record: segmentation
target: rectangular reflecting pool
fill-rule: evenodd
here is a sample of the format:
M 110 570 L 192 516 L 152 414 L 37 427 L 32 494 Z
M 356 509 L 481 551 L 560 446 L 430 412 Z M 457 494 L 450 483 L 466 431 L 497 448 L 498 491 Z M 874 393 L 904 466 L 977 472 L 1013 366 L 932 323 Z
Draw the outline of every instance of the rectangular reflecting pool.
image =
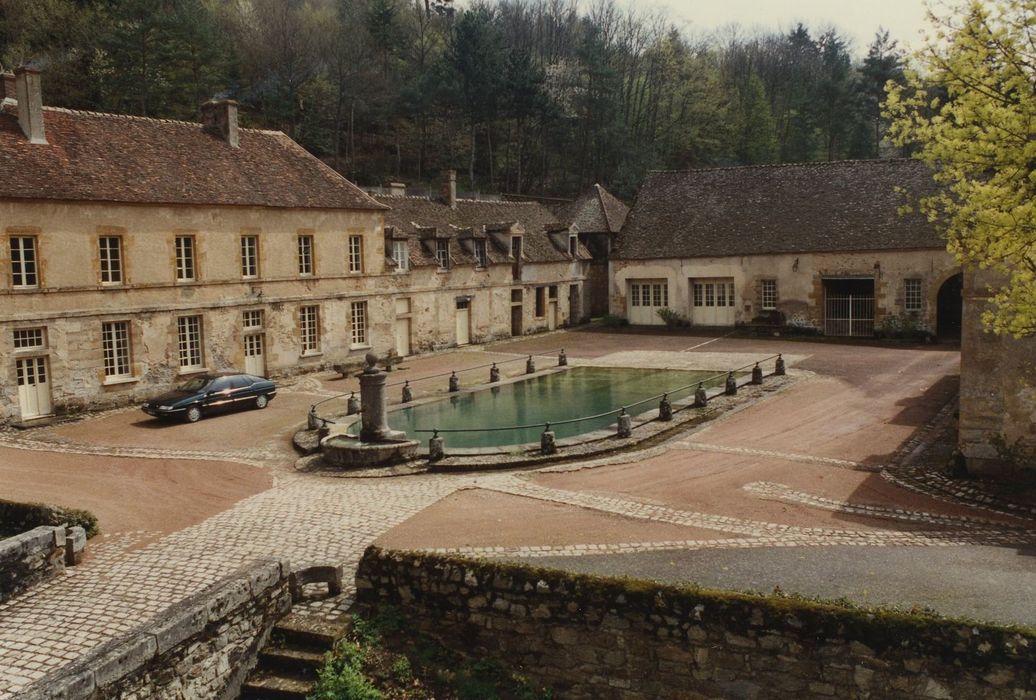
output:
M 715 376 L 715 372 L 643 369 L 574 367 L 565 371 L 451 397 L 438 401 L 391 412 L 388 417 L 391 428 L 406 431 L 410 438 L 425 442 L 431 435 L 417 431 L 439 429 L 447 448 L 486 448 L 539 442 L 544 422 L 550 422 L 557 438 L 562 439 L 604 428 L 615 423 L 615 414 L 571 424 L 552 425 L 557 422 L 609 412 L 659 394 Z M 657 400 L 627 410 L 634 415 L 650 409 L 657 409 Z M 695 386 L 670 398 L 675 400 L 692 396 Z M 499 429 L 499 427 L 532 425 L 525 429 Z M 724 383 L 721 378 L 706 385 L 714 386 Z M 470 432 L 444 432 L 461 428 Z

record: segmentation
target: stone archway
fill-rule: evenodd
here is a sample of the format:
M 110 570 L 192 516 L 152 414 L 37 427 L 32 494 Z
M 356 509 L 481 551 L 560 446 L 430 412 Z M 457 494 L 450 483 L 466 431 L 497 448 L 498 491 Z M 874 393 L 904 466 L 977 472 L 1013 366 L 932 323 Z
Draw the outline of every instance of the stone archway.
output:
M 937 296 L 936 333 L 940 339 L 951 340 L 957 340 L 961 339 L 962 317 L 962 300 L 963 276 L 960 272 L 946 279 L 940 287 Z

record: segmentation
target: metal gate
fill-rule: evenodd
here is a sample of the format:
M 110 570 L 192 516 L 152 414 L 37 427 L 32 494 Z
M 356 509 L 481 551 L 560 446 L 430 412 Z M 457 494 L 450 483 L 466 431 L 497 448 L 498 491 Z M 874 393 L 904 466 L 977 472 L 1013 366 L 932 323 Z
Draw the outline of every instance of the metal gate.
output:
M 829 336 L 845 336 L 868 337 L 874 334 L 874 296 L 851 295 L 827 295 L 825 301 L 825 333 Z

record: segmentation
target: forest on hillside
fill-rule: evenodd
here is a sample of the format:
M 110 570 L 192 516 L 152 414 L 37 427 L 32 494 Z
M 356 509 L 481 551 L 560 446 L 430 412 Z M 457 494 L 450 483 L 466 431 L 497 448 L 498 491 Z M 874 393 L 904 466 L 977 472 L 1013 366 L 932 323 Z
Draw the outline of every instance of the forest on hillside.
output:
M 168 118 L 196 119 L 200 103 L 215 96 L 239 100 L 244 125 L 282 130 L 348 177 L 366 185 L 396 179 L 415 185 L 436 181 L 443 168 L 458 169 L 462 190 L 570 196 L 596 181 L 629 198 L 648 169 L 878 157 L 885 127 L 879 111 L 887 80 L 902 80 L 903 55 L 887 32 L 880 31 L 858 61 L 847 37 L 832 29 L 799 26 L 784 32 L 750 33 L 732 27 L 711 36 L 687 36 L 662 14 L 644 13 L 611 0 L 481 0 L 458 8 L 449 0 L 0 0 L 0 62 L 5 70 L 30 62 L 43 71 L 44 101 L 49 105 Z

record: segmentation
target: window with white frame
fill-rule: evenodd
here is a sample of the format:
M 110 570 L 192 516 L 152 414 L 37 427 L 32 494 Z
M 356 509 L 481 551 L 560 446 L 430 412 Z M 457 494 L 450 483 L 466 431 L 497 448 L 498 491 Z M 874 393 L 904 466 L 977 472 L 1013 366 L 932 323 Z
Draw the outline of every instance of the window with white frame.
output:
M 37 240 L 35 236 L 11 236 L 10 242 L 12 286 L 16 288 L 33 288 L 39 286 L 37 247 Z
M 258 276 L 258 236 L 252 235 L 241 236 L 241 271 L 242 277 L 249 278 L 254 278 Z
M 102 322 L 102 342 L 104 374 L 106 379 L 112 379 L 127 378 L 132 376 L 131 365 L 130 321 Z
M 398 272 L 404 272 L 409 270 L 409 253 L 408 242 L 405 240 L 392 240 L 392 257 Z
M 920 311 L 923 305 L 922 282 L 921 278 L 904 279 L 904 307 L 906 311 Z
M 448 270 L 450 266 L 449 245 L 449 241 L 444 239 L 437 239 L 435 242 L 435 255 L 440 270 Z
M 488 267 L 488 262 L 487 243 L 485 240 L 477 239 L 474 242 L 474 251 L 477 268 L 484 268 Z
M 320 352 L 319 311 L 319 307 L 314 305 L 309 306 L 301 306 L 299 323 L 300 327 L 301 346 L 302 354 L 314 354 Z
M 255 330 L 263 328 L 263 310 L 259 309 L 260 310 L 249 310 L 243 311 L 242 318 L 242 325 L 244 330 Z
M 359 302 L 351 302 L 351 346 L 363 346 L 367 345 L 367 301 L 361 301 Z
M 179 367 L 181 371 L 199 369 L 203 367 L 202 328 L 202 316 L 185 316 L 177 318 Z
M 29 328 L 25 329 L 17 329 L 13 331 L 13 345 L 15 350 L 30 350 L 43 349 L 45 346 L 45 336 L 43 328 Z
M 122 240 L 120 236 L 100 236 L 99 241 L 99 256 L 101 284 L 114 285 L 122 284 L 123 280 L 122 257 Z
M 299 235 L 297 240 L 298 256 L 298 274 L 306 276 L 314 274 L 313 243 L 313 235 Z
M 775 310 L 777 307 L 777 281 L 773 279 L 760 280 L 760 304 L 762 310 Z
M 654 307 L 664 307 L 668 306 L 668 282 L 643 283 L 639 282 L 630 283 L 629 290 L 630 302 L 631 306 Z
M 176 280 L 182 282 L 196 280 L 195 247 L 195 240 L 194 236 L 185 235 L 187 236 L 176 236 L 175 241 L 176 271 Z
M 348 241 L 348 271 L 355 274 L 363 272 L 363 240 L 362 236 L 356 235 L 350 235 Z

